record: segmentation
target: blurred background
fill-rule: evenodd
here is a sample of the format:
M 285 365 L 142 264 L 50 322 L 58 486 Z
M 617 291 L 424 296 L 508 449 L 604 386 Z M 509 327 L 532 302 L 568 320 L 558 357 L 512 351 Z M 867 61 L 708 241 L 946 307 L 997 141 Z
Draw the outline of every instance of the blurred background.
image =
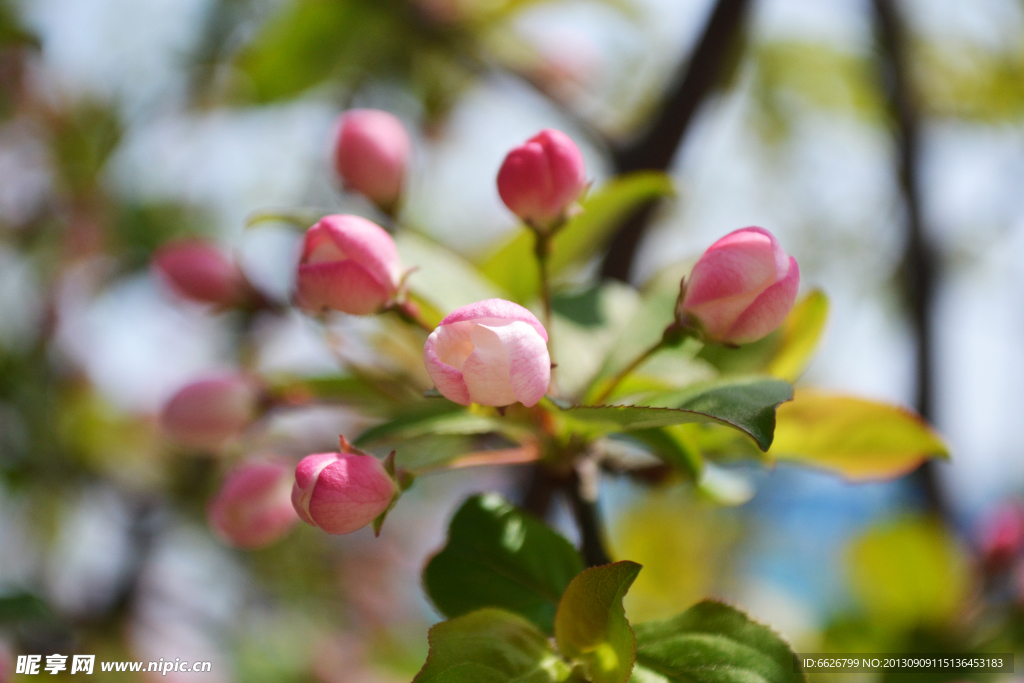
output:
M 669 169 L 678 181 L 679 195 L 631 216 L 594 272 L 640 284 L 668 265 L 696 256 L 721 234 L 750 224 L 770 228 L 800 263 L 805 287 L 822 287 L 833 302 L 827 337 L 803 383 L 915 407 L 948 439 L 954 457 L 896 482 L 857 485 L 792 467 L 743 472 L 757 492 L 744 506 L 715 508 L 675 485 L 639 497 L 636 483 L 609 480 L 600 500 L 614 554 L 646 565 L 626 603 L 631 620 L 669 616 L 709 593 L 732 599 L 794 640 L 797 651 L 962 651 L 986 642 L 1024 651 L 1024 576 L 1014 556 L 1024 542 L 1024 457 L 1019 424 L 1024 408 L 1024 154 L 1024 2 L 1009 0 L 5 0 L 0 18 L 0 682 L 16 653 L 94 653 L 98 659 L 211 660 L 209 681 L 409 681 L 426 655 L 426 628 L 439 618 L 422 596 L 418 571 L 443 541 L 448 518 L 467 492 L 494 489 L 519 496 L 521 472 L 487 467 L 419 480 L 376 541 L 368 530 L 336 539 L 304 526 L 272 547 L 247 554 L 224 547 L 207 529 L 204 508 L 222 465 L 166 445 L 155 418 L 168 397 L 198 374 L 240 367 L 313 376 L 338 371 L 338 360 L 297 313 L 214 312 L 176 296 L 149 269 L 153 250 L 173 238 L 202 235 L 236 254 L 247 277 L 270 300 L 287 301 L 300 235 L 272 221 L 247 231 L 247 216 L 274 209 L 373 214 L 370 204 L 341 190 L 330 166 L 331 141 L 338 113 L 353 106 L 383 108 L 400 116 L 414 136 L 415 155 L 403 220 L 472 260 L 517 227 L 497 195 L 494 178 L 505 152 L 543 127 L 560 127 L 580 143 L 595 181 L 637 168 Z M 366 426 L 343 409 L 309 409 L 279 417 L 258 446 L 291 458 L 333 447 L 337 436 Z M 243 327 L 256 343 L 238 344 Z

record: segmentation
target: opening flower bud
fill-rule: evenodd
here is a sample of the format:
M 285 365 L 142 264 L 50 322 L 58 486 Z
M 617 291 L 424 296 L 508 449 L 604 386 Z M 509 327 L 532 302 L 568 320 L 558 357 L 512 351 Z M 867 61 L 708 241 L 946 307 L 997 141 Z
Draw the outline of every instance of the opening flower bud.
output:
M 499 194 L 508 208 L 523 220 L 535 226 L 544 226 L 564 216 L 567 209 L 578 199 L 586 184 L 585 166 L 582 154 L 576 144 L 564 133 L 550 128 L 542 131 L 522 145 L 513 149 L 506 157 L 498 173 L 497 182 Z
M 336 452 L 310 455 L 302 459 L 296 468 L 291 500 L 295 510 L 302 520 L 331 534 L 347 534 L 366 526 L 387 509 L 398 488 L 377 458 L 368 455 Z
M 236 375 L 221 375 L 200 380 L 187 385 L 181 389 L 165 404 L 160 417 L 161 425 L 168 436 L 181 444 L 194 447 L 215 449 L 221 447 L 226 441 L 240 432 L 255 418 L 259 396 L 259 390 L 250 379 Z
M 684 286 L 677 312 L 679 318 L 693 317 L 701 324 L 706 340 L 724 343 L 739 344 L 753 342 L 766 336 L 782 323 L 795 301 L 799 284 L 799 268 L 796 260 L 787 255 L 771 232 L 759 227 L 748 227 L 733 232 L 715 242 L 698 260 Z
M 400 120 L 388 112 L 371 109 L 355 109 L 347 112 L 340 118 L 334 151 L 334 162 L 336 171 L 343 181 L 346 187 L 362 194 L 388 213 L 400 198 L 411 149 L 411 144 L 407 131 Z
M 298 520 L 290 498 L 294 480 L 291 467 L 286 463 L 270 460 L 250 460 L 228 474 L 219 491 L 208 507 L 208 521 L 215 533 L 226 542 L 236 547 L 250 549 L 266 546 L 283 537 Z
M 198 240 L 183 240 L 168 244 L 157 251 L 153 260 L 154 267 L 171 289 L 181 296 L 196 301 L 226 307 L 240 303 L 246 296 L 247 285 L 239 268 L 220 250 L 211 244 Z
M 491 406 L 504 406 L 519 402 L 529 407 L 535 405 L 545 394 L 550 383 L 551 363 L 547 347 L 548 336 L 544 327 L 532 313 L 518 304 L 499 299 L 490 299 L 459 308 L 442 320 L 438 327 L 429 335 L 424 348 L 424 359 L 427 371 L 440 393 L 450 400 L 463 405 L 474 403 Z
M 330 215 L 324 217 L 307 231 L 297 276 L 297 302 L 304 308 L 315 311 L 331 309 L 357 315 L 375 314 L 392 300 L 398 292 L 402 277 L 400 261 L 394 240 L 384 229 L 367 219 L 352 215 Z

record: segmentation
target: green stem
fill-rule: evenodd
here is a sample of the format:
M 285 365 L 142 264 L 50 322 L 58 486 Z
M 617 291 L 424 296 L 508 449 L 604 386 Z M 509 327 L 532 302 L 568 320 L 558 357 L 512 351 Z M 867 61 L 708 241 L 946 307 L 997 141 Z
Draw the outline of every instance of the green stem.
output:
M 549 349 L 551 348 L 552 318 L 553 318 L 551 285 L 550 284 L 549 262 L 551 234 L 542 230 L 534 229 L 536 239 L 535 246 L 535 253 L 538 263 L 541 294 L 544 310 L 544 324 L 549 336 Z
M 657 352 L 666 346 L 666 342 L 664 337 L 642 353 L 628 365 L 615 375 L 611 381 L 594 401 L 595 405 L 602 405 L 624 379 Z

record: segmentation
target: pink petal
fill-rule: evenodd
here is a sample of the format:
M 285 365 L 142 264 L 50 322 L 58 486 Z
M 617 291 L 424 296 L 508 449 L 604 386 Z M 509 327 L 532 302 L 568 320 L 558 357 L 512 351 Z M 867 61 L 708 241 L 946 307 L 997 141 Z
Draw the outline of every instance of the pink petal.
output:
M 750 302 L 762 291 L 784 275 L 788 265 L 783 261 L 781 270 L 777 261 L 778 252 L 785 256 L 774 237 L 766 230 L 752 227 L 735 231 L 717 241 L 700 258 L 689 276 L 683 305 L 687 309 L 694 308 L 710 301 L 731 299 L 736 302 L 740 311 L 747 306 L 741 300 L 746 296 Z
M 373 222 L 359 216 L 335 214 L 323 217 L 318 224 L 330 237 L 344 254 L 361 265 L 392 293 L 397 288 L 401 278 L 401 267 L 397 248 L 392 237 L 382 228 Z
M 389 506 L 396 487 L 378 460 L 371 456 L 345 455 L 335 462 L 328 465 L 320 473 L 309 502 L 309 514 L 320 528 L 330 534 L 347 534 L 366 526 Z
M 462 368 L 463 375 L 472 401 L 481 405 L 504 406 L 514 404 L 517 400 L 511 384 L 509 359 L 501 336 L 497 333 L 497 329 L 482 325 L 475 325 L 472 332 L 472 340 L 475 348 L 466 360 Z M 518 323 L 530 329 L 525 323 Z
M 790 256 L 788 264 L 788 272 L 784 278 L 765 290 L 736 321 L 726 336 L 729 341 L 740 344 L 758 340 L 766 336 L 777 328 L 783 322 L 794 303 L 799 285 L 799 267 L 795 259 Z
M 177 392 L 163 407 L 160 418 L 162 427 L 174 439 L 189 446 L 214 448 L 219 447 L 227 440 L 244 429 L 254 417 L 259 391 L 248 378 L 239 375 L 227 374 L 205 378 L 187 385 Z
M 278 461 L 256 462 L 250 461 L 230 473 L 209 508 L 208 515 L 211 526 L 222 539 L 237 547 L 254 548 L 269 544 L 284 535 L 298 519 L 289 499 L 288 491 L 292 486 L 293 477 L 287 465 Z
M 551 192 L 547 199 L 547 210 L 559 213 L 578 198 L 586 183 L 585 168 L 582 153 L 570 137 L 560 131 L 552 129 L 546 129 L 532 139 L 541 143 L 545 149 L 551 186 Z
M 536 332 L 531 326 L 519 321 L 515 321 L 502 326 L 487 328 L 499 337 L 507 355 L 511 388 L 516 399 L 528 407 L 535 406 L 546 393 L 550 384 L 551 362 L 545 341 Z
M 452 312 L 441 321 L 440 326 L 448 325 L 458 322 L 467 321 L 484 322 L 480 319 L 501 320 L 516 320 L 524 322 L 532 326 L 546 343 L 549 338 L 544 327 L 540 322 L 529 310 L 515 303 L 501 299 L 488 299 L 461 307 Z
M 391 291 L 363 266 L 353 260 L 312 263 L 299 266 L 297 281 L 297 299 L 301 306 L 310 310 L 329 308 L 356 315 L 368 315 L 376 312 L 390 299 Z
M 242 277 L 236 265 L 214 246 L 198 240 L 185 240 L 166 245 L 156 252 L 153 263 L 156 269 L 176 292 L 184 296 L 198 301 L 223 305 L 230 305 L 238 301 L 243 293 Z
M 295 510 L 304 521 L 312 525 L 316 525 L 309 514 L 309 502 L 318 477 L 322 470 L 339 459 L 341 455 L 337 453 L 322 453 L 307 456 L 300 461 L 295 470 L 295 484 L 292 491 L 292 502 Z
M 444 362 L 439 358 L 437 349 L 439 337 L 443 342 L 447 334 L 447 327 L 438 327 L 429 335 L 424 348 L 424 362 L 428 373 L 440 393 L 451 401 L 463 405 L 469 405 L 471 401 L 469 391 L 461 371 L 457 368 Z
M 506 157 L 497 175 L 497 186 L 502 200 L 513 213 L 525 220 L 547 221 L 553 217 L 546 206 L 545 195 L 550 192 L 551 182 L 550 170 L 542 147 L 536 143 L 529 142 L 512 150 Z
M 370 109 L 355 109 L 347 112 L 341 117 L 335 149 L 335 166 L 339 174 L 348 186 L 380 204 L 391 204 L 400 195 L 411 149 L 411 142 L 403 124 L 398 118 L 388 112 Z

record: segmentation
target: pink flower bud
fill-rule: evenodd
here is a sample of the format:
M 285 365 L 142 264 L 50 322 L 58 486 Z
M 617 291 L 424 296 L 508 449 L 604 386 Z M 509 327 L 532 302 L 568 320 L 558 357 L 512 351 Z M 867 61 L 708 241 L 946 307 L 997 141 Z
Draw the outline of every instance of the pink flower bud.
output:
M 519 402 L 529 407 L 535 405 L 546 393 L 550 381 L 551 363 L 547 347 L 548 336 L 544 327 L 530 311 L 514 303 L 499 299 L 490 299 L 462 307 L 445 317 L 427 339 L 424 350 L 424 359 L 427 371 L 442 395 L 450 400 L 463 405 L 474 403 L 492 406 L 504 406 Z
M 302 520 L 331 534 L 345 534 L 353 532 L 369 524 L 388 508 L 397 490 L 395 482 L 388 474 L 379 460 L 372 456 L 355 453 L 323 453 L 310 455 L 301 460 L 295 471 L 295 482 L 290 500 Z
M 794 303 L 799 283 L 799 269 L 796 260 L 788 255 L 770 232 L 760 227 L 747 227 L 733 232 L 718 240 L 701 256 L 684 285 L 685 289 L 677 314 L 681 317 L 691 316 L 701 322 L 707 340 L 726 343 L 739 344 L 755 341 L 768 335 L 782 323 Z
M 12 683 L 15 670 L 15 657 L 6 641 L 0 638 L 0 683 Z
M 249 380 L 239 375 L 221 375 L 200 380 L 187 385 L 178 391 L 163 408 L 160 419 L 163 429 L 172 439 L 184 445 L 201 448 L 217 448 L 223 445 L 228 439 L 242 431 L 255 418 L 260 390 Z
M 354 215 L 329 215 L 307 230 L 297 277 L 297 297 L 299 305 L 310 310 L 333 309 L 356 315 L 365 315 L 377 312 L 394 298 L 398 291 L 402 275 L 397 248 L 391 236 L 382 228 L 369 220 Z
M 183 240 L 163 246 L 154 256 L 153 265 L 170 287 L 181 296 L 200 302 L 227 307 L 238 303 L 243 300 L 246 294 L 247 285 L 238 267 L 215 246 L 199 240 Z
M 497 182 L 499 194 L 508 208 L 523 220 L 534 225 L 543 226 L 561 217 L 580 195 L 586 184 L 584 160 L 578 147 L 567 135 L 557 130 L 545 129 L 522 145 L 513 149 L 506 157 L 498 173 Z
M 1000 506 L 985 520 L 982 528 L 980 548 L 983 561 L 987 569 L 994 571 L 1005 569 L 1017 555 L 1024 551 L 1024 507 L 1019 503 L 1007 503 Z
M 290 498 L 294 480 L 291 468 L 285 463 L 266 460 L 250 460 L 228 474 L 219 491 L 208 507 L 208 521 L 214 532 L 226 542 L 236 547 L 250 549 L 266 546 L 283 537 L 298 520 Z
M 390 210 L 400 197 L 411 148 L 410 140 L 405 128 L 399 119 L 388 112 L 370 109 L 356 109 L 346 112 L 340 119 L 334 153 L 335 169 L 347 187 L 364 195 L 383 209 Z

